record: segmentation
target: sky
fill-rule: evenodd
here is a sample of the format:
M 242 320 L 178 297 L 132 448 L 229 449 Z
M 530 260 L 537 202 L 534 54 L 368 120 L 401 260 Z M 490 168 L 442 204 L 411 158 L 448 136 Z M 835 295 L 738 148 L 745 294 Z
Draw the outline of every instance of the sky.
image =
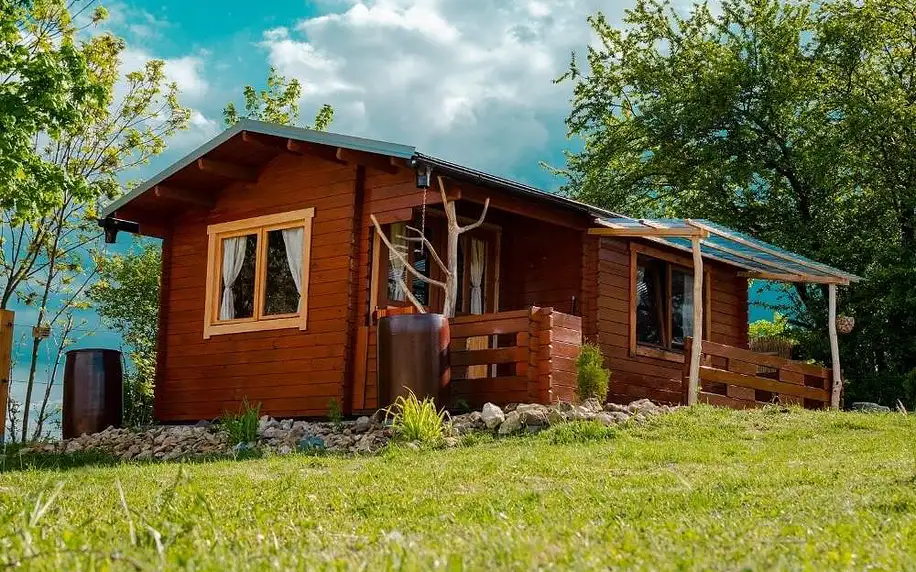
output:
M 412 145 L 422 152 L 531 184 L 545 190 L 555 190 L 563 183 L 541 165 L 563 166 L 563 152 L 578 145 L 567 138 L 565 123 L 572 85 L 553 81 L 567 71 L 573 51 L 581 53 L 594 38 L 585 18 L 601 9 L 612 23 L 621 23 L 624 12 L 635 0 L 268 0 L 262 2 L 181 0 L 119 0 L 102 3 L 111 13 L 105 28 L 128 41 L 122 64 L 123 72 L 134 70 L 150 59 L 164 59 L 168 77 L 179 85 L 182 103 L 192 110 L 190 128 L 171 139 L 167 151 L 144 167 L 124 175 L 125 179 L 141 182 L 219 133 L 223 128 L 221 111 L 228 101 L 240 102 L 243 85 L 263 86 L 270 66 L 303 83 L 302 121 L 307 123 L 322 104 L 329 103 L 336 109 L 331 131 Z M 87 313 L 80 346 L 120 347 L 118 337 L 106 331 L 93 313 Z M 29 335 L 32 310 L 19 308 L 17 340 Z M 27 362 L 24 344 L 19 344 L 13 381 L 25 379 Z M 50 343 L 40 369 L 46 372 L 53 358 Z M 14 382 L 12 395 L 21 399 L 23 384 Z M 765 310 L 753 309 L 752 319 L 766 315 Z M 120 248 L 130 242 L 130 236 L 119 237 Z M 675 2 L 686 10 L 690 1 Z M 59 401 L 59 386 L 51 399 Z

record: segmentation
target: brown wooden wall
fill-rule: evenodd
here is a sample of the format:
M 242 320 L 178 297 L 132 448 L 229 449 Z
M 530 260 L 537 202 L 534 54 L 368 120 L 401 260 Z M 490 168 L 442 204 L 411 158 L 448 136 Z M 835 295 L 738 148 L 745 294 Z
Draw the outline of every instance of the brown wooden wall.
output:
M 156 396 L 156 418 L 162 421 L 190 420 L 216 417 L 226 410 L 235 411 L 243 398 L 262 404 L 262 412 L 276 416 L 325 415 L 331 398 L 343 402 L 347 351 L 352 343 L 347 323 L 355 302 L 349 285 L 356 196 L 357 168 L 305 156 L 281 155 L 264 169 L 258 183 L 233 185 L 220 193 L 213 211 L 182 214 L 171 221 L 171 235 L 164 241 L 162 313 L 163 317 Z M 203 334 L 207 249 L 207 225 L 314 206 L 307 331 L 295 329 L 220 335 L 204 341 Z
M 629 348 L 629 319 L 630 251 L 628 241 L 619 239 L 589 237 L 584 251 L 597 251 L 596 296 L 597 314 L 597 334 L 589 337 L 599 343 L 605 356 L 606 365 L 612 372 L 608 400 L 625 403 L 642 398 L 671 403 L 679 403 L 682 395 L 682 363 L 641 356 L 631 356 Z M 733 267 L 706 261 L 705 266 L 710 272 L 710 339 L 715 342 L 747 349 L 747 311 L 748 297 L 747 280 L 739 277 Z M 671 248 L 672 253 L 680 252 Z

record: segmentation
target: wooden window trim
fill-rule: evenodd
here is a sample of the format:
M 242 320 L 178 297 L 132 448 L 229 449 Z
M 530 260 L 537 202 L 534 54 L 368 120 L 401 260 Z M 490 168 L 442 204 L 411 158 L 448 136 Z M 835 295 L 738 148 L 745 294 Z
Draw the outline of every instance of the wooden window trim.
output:
M 312 239 L 312 224 L 315 208 L 298 210 L 208 225 L 207 275 L 205 293 L 206 297 L 203 334 L 204 340 L 216 335 L 295 328 L 305 331 L 307 326 L 310 255 Z M 300 304 L 297 313 L 262 316 L 265 298 L 267 242 L 266 237 L 269 231 L 298 227 L 303 227 L 303 253 Z M 255 265 L 254 310 L 253 317 L 218 321 L 223 239 L 253 234 L 257 236 L 257 247 Z
M 672 265 L 680 267 L 684 270 L 693 270 L 692 258 L 673 253 L 642 244 L 630 243 L 630 284 L 628 296 L 629 308 L 629 353 L 631 357 L 640 356 L 683 364 L 685 360 L 683 350 L 669 349 L 647 344 L 638 344 L 636 328 L 638 260 L 639 255 L 667 262 L 666 295 L 667 313 L 669 323 L 671 319 L 671 295 L 667 288 L 670 288 Z M 711 328 L 711 287 L 712 271 L 704 266 L 704 283 L 703 287 L 704 299 L 703 339 L 709 339 Z

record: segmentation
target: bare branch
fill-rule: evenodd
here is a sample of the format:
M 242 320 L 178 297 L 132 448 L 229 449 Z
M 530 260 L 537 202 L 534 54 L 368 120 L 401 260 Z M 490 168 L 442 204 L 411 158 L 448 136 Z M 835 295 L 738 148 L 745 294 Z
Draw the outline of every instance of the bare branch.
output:
M 487 213 L 490 200 L 489 197 L 487 197 L 484 204 L 482 212 L 478 220 L 473 223 L 458 229 L 459 234 L 473 230 L 481 226 L 485 219 Z
M 414 268 L 409 262 L 403 253 L 393 245 L 383 231 L 374 214 L 369 216 L 380 238 L 385 244 L 389 251 L 404 264 L 404 268 L 416 278 L 422 281 L 440 288 L 445 289 L 447 285 L 443 282 L 426 277 Z
M 408 225 L 404 225 L 407 229 L 419 235 L 418 237 L 409 237 L 401 236 L 402 239 L 409 242 L 420 242 L 424 244 L 429 251 L 434 260 L 447 276 L 451 276 L 451 273 L 446 265 L 442 260 L 430 242 L 420 230 Z

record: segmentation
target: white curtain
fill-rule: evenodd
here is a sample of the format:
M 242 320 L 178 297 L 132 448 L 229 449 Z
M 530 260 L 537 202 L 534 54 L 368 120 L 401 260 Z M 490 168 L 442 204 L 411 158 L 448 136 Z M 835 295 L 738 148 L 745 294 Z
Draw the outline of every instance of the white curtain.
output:
M 486 263 L 487 245 L 486 241 L 474 238 L 470 239 L 470 254 L 469 277 L 470 289 L 469 298 L 471 314 L 478 315 L 483 313 L 483 297 L 482 286 Z M 467 350 L 480 350 L 489 348 L 489 339 L 486 335 L 467 338 L 466 345 Z M 488 374 L 488 367 L 484 365 L 468 366 L 466 375 L 467 379 L 475 379 L 486 378 Z M 493 373 L 495 377 L 495 366 Z
M 683 276 L 683 302 L 680 309 L 683 327 L 683 336 L 686 337 L 692 336 L 693 330 L 693 309 L 694 305 L 693 294 L 693 289 L 694 279 L 692 275 L 684 273 Z
M 242 236 L 224 239 L 223 240 L 222 275 L 224 290 L 219 315 L 219 320 L 229 320 L 235 317 L 234 297 L 233 286 L 240 273 L 245 257 L 247 245 L 247 236 Z
M 471 242 L 471 254 L 469 278 L 470 282 L 470 313 L 478 315 L 483 313 L 483 307 L 482 284 L 485 265 L 487 242 L 472 237 Z
M 281 230 L 289 269 L 292 276 L 301 300 L 302 286 L 301 282 L 302 276 L 302 269 L 304 249 L 303 238 L 303 227 L 299 227 Z
M 394 301 L 405 301 L 407 298 L 401 282 L 398 278 L 405 279 L 406 269 L 401 259 L 392 252 L 389 251 L 389 298 Z M 398 248 L 406 245 L 406 241 L 402 238 L 406 233 L 406 223 L 394 223 L 390 225 L 390 240 L 393 246 Z M 402 254 L 406 251 L 401 249 Z

